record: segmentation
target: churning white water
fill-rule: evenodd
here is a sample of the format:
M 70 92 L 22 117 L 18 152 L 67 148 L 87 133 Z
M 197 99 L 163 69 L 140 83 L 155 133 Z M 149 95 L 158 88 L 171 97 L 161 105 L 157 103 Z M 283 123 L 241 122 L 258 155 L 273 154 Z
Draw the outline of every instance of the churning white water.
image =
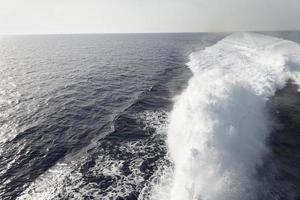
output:
M 278 88 L 282 88 L 288 79 L 294 79 L 297 83 L 298 71 L 300 67 L 300 48 L 297 43 L 259 34 L 249 33 L 236 33 L 225 38 L 216 44 L 201 51 L 191 54 L 189 65 L 193 75 L 185 91 L 176 98 L 175 104 L 170 116 L 170 122 L 167 141 L 169 153 L 174 166 L 173 179 L 168 194 L 168 199 L 175 200 L 211 200 L 215 199 L 222 200 L 229 200 L 252 199 L 255 195 L 256 185 L 254 177 L 256 171 L 256 167 L 262 164 L 264 156 L 268 154 L 268 149 L 266 142 L 270 129 L 271 123 L 269 122 L 265 106 L 268 98 L 272 96 Z

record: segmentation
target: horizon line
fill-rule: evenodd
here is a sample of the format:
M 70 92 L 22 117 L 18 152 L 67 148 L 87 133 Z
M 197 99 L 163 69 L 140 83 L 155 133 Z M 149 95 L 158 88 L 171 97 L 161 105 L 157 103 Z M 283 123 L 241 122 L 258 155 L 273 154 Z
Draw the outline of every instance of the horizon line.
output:
M 0 34 L 0 36 L 20 36 L 47 35 L 107 35 L 111 34 L 112 35 L 131 34 L 179 34 L 208 33 L 225 33 L 244 32 L 278 32 L 282 31 L 283 32 L 296 31 L 300 31 L 300 29 L 276 29 L 272 30 L 245 30 L 219 31 L 185 31 L 171 32 L 165 31 L 167 32 L 72 32 L 58 33 L 60 32 L 54 33 L 8 33 Z

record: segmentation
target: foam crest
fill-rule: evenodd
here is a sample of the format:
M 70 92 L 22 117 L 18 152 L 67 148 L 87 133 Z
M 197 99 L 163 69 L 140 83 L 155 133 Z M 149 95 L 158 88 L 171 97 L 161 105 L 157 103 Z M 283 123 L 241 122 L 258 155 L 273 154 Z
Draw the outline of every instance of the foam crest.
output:
M 248 199 L 255 199 L 256 183 L 254 178 L 256 167 L 262 164 L 264 156 L 268 154 L 266 143 L 271 124 L 269 121 L 265 106 L 269 97 L 273 95 L 278 88 L 282 88 L 288 79 L 299 80 L 300 49 L 299 45 L 293 42 L 258 34 L 246 33 L 238 33 L 229 36 L 202 51 L 191 54 L 189 66 L 194 75 L 189 82 L 187 89 L 177 98 L 173 109 L 170 115 L 167 143 L 171 159 L 174 164 L 174 175 L 169 199 L 175 200 Z
M 147 177 L 149 173 L 157 167 L 162 168 L 169 162 L 164 158 L 159 156 L 166 151 L 164 143 L 166 134 L 167 118 L 167 113 L 158 111 L 145 111 L 138 114 L 134 117 L 144 130 L 151 129 L 151 135 L 148 139 L 122 141 L 124 142 L 120 144 L 114 144 L 102 141 L 97 148 L 88 148 L 88 154 L 84 151 L 74 156 L 67 157 L 49 169 L 28 186 L 24 192 L 16 199 L 21 200 L 37 200 L 41 199 L 45 200 L 60 199 L 99 199 L 103 200 L 116 199 L 138 198 L 142 200 L 146 200 L 152 185 L 151 181 L 156 179 L 161 175 L 153 172 L 151 178 Z M 159 159 L 153 161 L 155 157 L 159 157 Z M 141 194 L 134 191 L 142 191 Z

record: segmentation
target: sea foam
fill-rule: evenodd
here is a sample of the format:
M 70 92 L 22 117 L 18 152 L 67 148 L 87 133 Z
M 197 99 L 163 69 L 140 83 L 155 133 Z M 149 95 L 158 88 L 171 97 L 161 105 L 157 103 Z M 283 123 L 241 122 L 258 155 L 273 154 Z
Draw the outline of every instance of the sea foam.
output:
M 167 145 L 171 159 L 174 164 L 173 180 L 168 199 L 177 200 L 203 200 L 222 199 L 227 200 L 254 199 L 258 185 L 255 178 L 256 170 L 263 162 L 264 156 L 268 155 L 268 149 L 266 141 L 271 129 L 271 124 L 267 114 L 266 105 L 268 98 L 272 96 L 278 88 L 283 88 L 288 78 L 299 82 L 300 47 L 297 43 L 259 34 L 249 33 L 235 33 L 223 39 L 216 44 L 201 51 L 192 53 L 188 65 L 193 73 L 193 77 L 191 78 L 185 91 L 175 99 L 174 107 L 170 115 L 170 123 L 168 129 Z

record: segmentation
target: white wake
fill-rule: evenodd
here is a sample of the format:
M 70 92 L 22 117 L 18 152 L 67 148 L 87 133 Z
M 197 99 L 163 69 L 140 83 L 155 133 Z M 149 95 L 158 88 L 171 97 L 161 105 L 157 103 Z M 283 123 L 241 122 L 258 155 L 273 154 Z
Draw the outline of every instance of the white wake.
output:
M 256 183 L 254 178 L 256 167 L 262 164 L 262 159 L 268 152 L 266 141 L 271 127 L 266 110 L 266 102 L 275 92 L 279 88 L 283 87 L 288 79 L 299 80 L 297 70 L 300 70 L 300 48 L 297 43 L 263 35 L 251 33 L 236 33 L 225 38 L 213 46 L 192 54 L 188 65 L 194 74 L 185 91 L 176 98 L 174 107 L 171 113 L 167 141 L 169 153 L 174 166 L 173 178 L 168 197 L 163 197 L 172 200 L 229 200 L 251 199 L 255 198 Z

